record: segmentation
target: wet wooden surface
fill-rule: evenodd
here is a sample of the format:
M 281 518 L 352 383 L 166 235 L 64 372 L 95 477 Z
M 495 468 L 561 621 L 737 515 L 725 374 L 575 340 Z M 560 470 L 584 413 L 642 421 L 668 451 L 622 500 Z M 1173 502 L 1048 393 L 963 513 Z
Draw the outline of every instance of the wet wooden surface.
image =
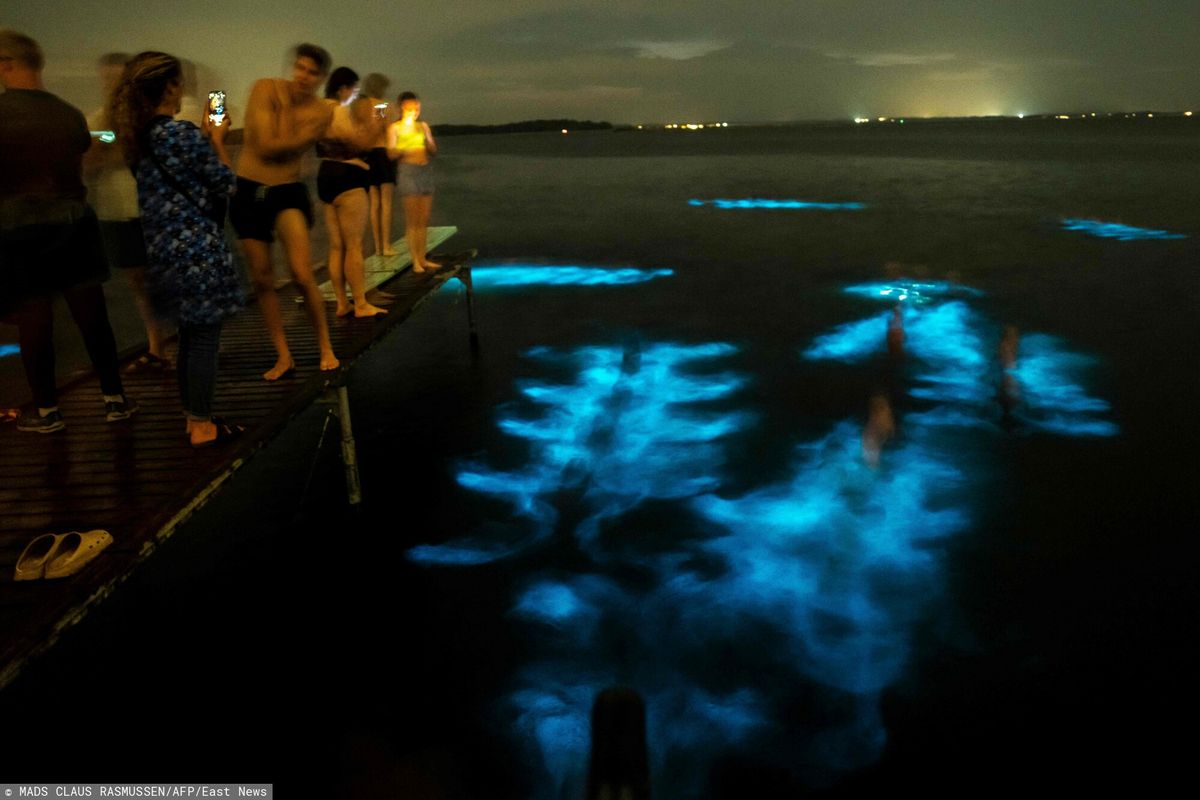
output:
M 10 682 L 29 659 L 54 643 L 60 631 L 82 618 L 93 604 L 107 595 L 182 522 L 292 419 L 345 377 L 354 362 L 454 276 L 469 283 L 468 253 L 459 255 L 437 273 L 416 276 L 407 269 L 381 287 L 395 295 L 387 316 L 372 319 L 336 318 L 328 304 L 329 328 L 342 368 L 328 373 L 319 372 L 316 337 L 292 286 L 280 290 L 285 325 L 296 366 L 295 376 L 268 384 L 261 376 L 276 360 L 256 304 L 224 324 L 214 413 L 248 428 L 235 442 L 194 450 L 187 440 L 175 372 L 123 374 L 127 395 L 137 400 L 141 410 L 130 420 L 107 423 L 98 384 L 93 375 L 71 382 L 60 391 L 60 404 L 67 430 L 49 434 L 19 432 L 13 423 L 0 424 L 0 689 Z M 115 542 L 79 574 L 58 580 L 13 581 L 15 565 L 26 544 L 40 534 L 98 529 L 110 531 Z M 464 318 L 463 342 L 468 345 L 468 327 Z

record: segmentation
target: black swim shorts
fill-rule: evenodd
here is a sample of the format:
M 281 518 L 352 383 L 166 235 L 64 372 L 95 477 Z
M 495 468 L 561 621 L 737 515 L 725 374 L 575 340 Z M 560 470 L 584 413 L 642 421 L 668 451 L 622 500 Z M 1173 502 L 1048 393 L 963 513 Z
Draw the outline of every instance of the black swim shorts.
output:
M 366 160 L 370 167 L 370 186 L 378 186 L 384 183 L 396 183 L 396 166 L 394 161 L 388 157 L 386 148 L 378 147 L 370 150 L 366 155 Z
M 275 222 L 278 215 L 285 210 L 295 208 L 304 214 L 310 229 L 313 225 L 314 219 L 307 187 L 302 183 L 292 183 L 269 186 L 238 176 L 236 192 L 230 203 L 229 218 L 239 239 L 249 239 L 273 243 Z
M 327 160 L 322 160 L 318 171 L 317 182 L 317 191 L 319 199 L 324 203 L 331 204 L 342 193 L 356 189 L 366 190 L 369 185 L 370 173 L 368 169 L 339 161 Z

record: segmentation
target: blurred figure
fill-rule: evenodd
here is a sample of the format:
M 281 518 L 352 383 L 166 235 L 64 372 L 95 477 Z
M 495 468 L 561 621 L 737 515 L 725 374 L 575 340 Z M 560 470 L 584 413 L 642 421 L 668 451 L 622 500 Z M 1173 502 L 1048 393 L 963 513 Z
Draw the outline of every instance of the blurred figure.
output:
M 186 414 L 186 433 L 193 448 L 205 446 L 234 437 L 241 429 L 212 416 L 221 322 L 244 306 L 244 299 L 223 234 L 226 203 L 235 183 L 223 141 L 232 121 L 230 117 L 215 125 L 205 115 L 202 129 L 189 122 L 173 119 L 182 99 L 182 64 L 166 53 L 144 52 L 131 59 L 113 96 L 111 114 L 125 157 L 134 166 L 149 251 L 148 291 L 157 312 L 179 324 L 178 378 L 182 403 Z
M 333 351 L 325 316 L 324 299 L 313 277 L 309 233 L 314 218 L 307 187 L 300 179 L 301 157 L 325 134 L 332 120 L 333 108 L 316 96 L 316 91 L 329 71 L 332 62 L 327 50 L 308 43 L 296 47 L 291 80 L 261 79 L 253 85 L 246 113 L 244 139 L 237 166 L 237 189 L 230 207 L 230 220 L 243 246 L 264 320 L 278 360 L 262 377 L 271 382 L 293 373 L 295 367 L 287 340 L 272 271 L 271 245 L 278 234 L 295 282 L 305 300 L 305 305 L 318 342 L 321 370 L 335 370 L 340 364 Z
M 594 701 L 591 720 L 591 745 L 588 774 L 586 800 L 647 800 L 650 796 L 650 782 L 644 704 L 637 692 L 630 688 L 614 687 L 601 691 Z
M 40 46 L 29 37 L 12 30 L 0 29 L 0 84 L 7 90 L 0 97 L 0 255 L 4 284 L 0 289 L 0 314 L 18 327 L 22 361 L 33 397 L 33 406 L 16 422 L 19 430 L 48 434 L 66 427 L 58 408 L 53 328 L 53 295 L 61 293 L 78 328 L 100 380 L 107 422 L 130 418 L 138 406 L 124 395 L 114 337 L 101 284 L 108 274 L 97 218 L 87 201 L 82 176 L 82 160 L 92 141 L 83 114 L 44 89 L 42 78 L 44 59 Z
M 333 109 L 332 121 L 324 137 L 316 143 L 317 154 L 321 159 L 317 180 L 318 195 L 324 205 L 329 238 L 328 270 L 337 305 L 336 316 L 368 317 L 388 313 L 366 300 L 363 248 L 364 229 L 367 223 L 370 170 L 364 152 L 384 130 L 383 119 L 375 115 L 370 99 L 358 98 L 359 86 L 357 73 L 345 66 L 334 69 L 326 85 L 325 96 Z M 346 283 L 350 286 L 352 300 L 347 298 Z
M 887 348 L 889 355 L 894 358 L 903 358 L 906 337 L 903 325 L 903 309 L 901 304 L 897 304 L 889 321 L 886 338 Z
M 388 154 L 387 145 L 387 126 L 398 119 L 398 114 L 394 106 L 384 101 L 391 83 L 386 76 L 372 72 L 363 78 L 362 92 L 383 124 L 366 157 L 371 171 L 369 193 L 371 226 L 374 243 L 374 252 L 387 258 L 398 254 L 392 248 L 391 236 L 396 170 L 396 165 Z
M 84 159 L 84 173 L 89 202 L 96 212 L 109 264 L 121 270 L 127 277 L 135 304 L 145 327 L 147 339 L 147 352 L 141 355 L 129 366 L 127 371 L 163 371 L 168 365 L 165 359 L 165 343 L 167 332 L 152 310 L 146 295 L 145 282 L 146 250 L 139 212 L 136 182 L 117 143 L 96 139 Z M 114 128 L 110 113 L 111 100 L 130 55 L 125 53 L 109 53 L 99 59 L 97 67 L 103 90 L 104 106 L 88 115 L 88 127 L 93 131 L 110 131 Z
M 437 147 L 428 124 L 419 120 L 421 105 L 416 95 L 410 91 L 399 96 L 400 119 L 388 128 L 388 154 L 399 161 L 397 182 L 404 206 L 406 225 L 406 238 L 412 257 L 412 271 L 418 274 L 438 269 L 441 265 L 426 258 L 427 230 L 431 212 L 434 184 L 430 158 L 436 155 Z
M 1001 368 L 1001 379 L 998 398 L 1000 403 L 1003 416 L 1007 419 L 1020 403 L 1020 385 L 1013 371 L 1016 367 L 1019 344 L 1019 332 L 1016 326 L 1010 324 L 1004 326 L 1000 342 L 998 346 L 998 356 Z
M 862 449 L 864 461 L 873 469 L 879 466 L 883 446 L 895 436 L 895 423 L 891 405 L 885 394 L 877 392 L 869 399 L 868 418 L 862 436 Z

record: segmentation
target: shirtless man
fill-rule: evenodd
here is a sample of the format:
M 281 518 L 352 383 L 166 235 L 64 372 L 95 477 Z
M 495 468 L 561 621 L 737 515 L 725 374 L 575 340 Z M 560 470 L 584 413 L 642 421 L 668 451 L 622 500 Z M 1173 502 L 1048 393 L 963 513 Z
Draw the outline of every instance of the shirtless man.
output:
M 331 58 L 325 50 L 309 43 L 297 46 L 291 81 L 264 78 L 254 83 L 246 111 L 243 146 L 236 166 L 237 190 L 230 206 L 230 219 L 244 249 L 262 313 L 278 357 L 275 365 L 262 376 L 270 382 L 291 374 L 295 367 L 285 333 L 271 267 L 271 244 L 277 234 L 282 244 L 293 278 L 301 292 L 320 347 L 320 370 L 332 370 L 340 366 L 331 345 L 325 312 L 325 302 L 314 279 L 311 265 L 309 231 L 314 219 L 306 185 L 300 181 L 301 157 L 328 130 L 334 109 L 315 94 L 330 69 Z

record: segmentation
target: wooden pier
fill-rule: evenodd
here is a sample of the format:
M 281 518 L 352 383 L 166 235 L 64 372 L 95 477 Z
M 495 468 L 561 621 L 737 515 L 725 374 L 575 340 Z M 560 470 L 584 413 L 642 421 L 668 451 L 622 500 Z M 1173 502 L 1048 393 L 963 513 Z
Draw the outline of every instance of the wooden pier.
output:
M 174 370 L 123 375 L 127 394 L 141 405 L 131 420 L 107 424 L 95 375 L 77 379 L 60 390 L 60 404 L 67 430 L 45 435 L 17 431 L 15 424 L 0 424 L 0 690 L 9 684 L 30 660 L 53 645 L 60 635 L 109 594 L 181 524 L 298 414 L 323 397 L 338 408 L 344 435 L 350 432 L 345 379 L 357 360 L 453 277 L 466 286 L 470 345 L 475 344 L 469 253 L 437 257 L 446 265 L 438 272 L 416 275 L 407 269 L 381 284 L 393 296 L 388 315 L 369 319 L 336 318 L 328 306 L 330 334 L 342 367 L 332 372 L 319 372 L 316 338 L 292 285 L 280 289 L 285 325 L 296 366 L 295 376 L 270 383 L 261 376 L 276 360 L 256 304 L 223 325 L 215 412 L 248 429 L 237 441 L 194 450 L 187 441 Z M 14 567 L 25 545 L 39 534 L 107 529 L 116 541 L 74 577 L 14 582 Z M 352 438 L 342 435 L 350 502 L 354 502 L 356 470 Z M 405 267 L 408 258 L 388 259 L 388 271 Z M 370 264 L 377 272 L 383 268 L 375 256 Z

